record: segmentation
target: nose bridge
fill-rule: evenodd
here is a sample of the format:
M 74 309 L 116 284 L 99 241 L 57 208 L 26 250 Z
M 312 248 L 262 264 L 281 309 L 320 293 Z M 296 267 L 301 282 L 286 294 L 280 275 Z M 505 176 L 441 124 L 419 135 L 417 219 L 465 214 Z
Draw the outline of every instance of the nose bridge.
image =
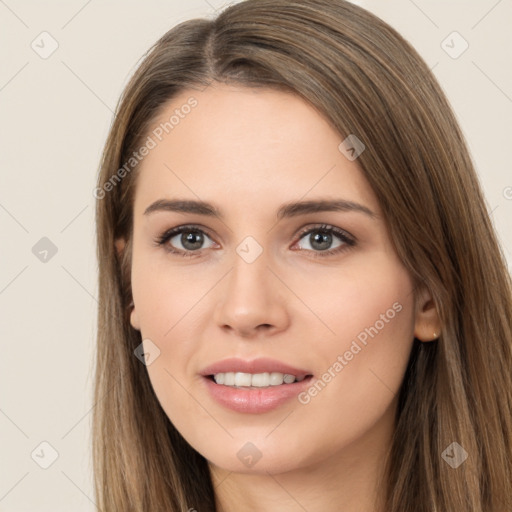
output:
M 251 286 L 251 282 L 254 281 L 253 286 L 258 284 L 263 285 L 268 285 L 268 274 L 270 273 L 267 266 L 272 264 L 269 260 L 269 249 L 267 245 L 268 240 L 264 233 L 258 231 L 258 233 L 253 235 L 247 235 L 238 238 L 239 242 L 233 246 L 233 253 L 230 261 L 232 269 L 228 278 L 229 286 L 243 291 L 246 285 Z M 236 233 L 247 233 L 247 221 L 243 226 L 239 226 L 239 232 L 234 228 Z
M 249 241 L 245 240 L 236 247 L 236 253 L 233 257 L 233 267 L 228 280 L 228 298 L 246 301 L 250 299 L 253 304 L 262 299 L 272 290 L 272 284 L 270 281 L 271 273 L 268 268 L 269 264 L 268 251 L 264 250 L 260 243 L 257 247 L 254 241 Z
M 236 248 L 233 256 L 232 267 L 221 290 L 221 296 L 216 307 L 215 319 L 219 326 L 224 327 L 228 326 L 235 330 L 246 335 L 263 324 L 267 327 L 281 328 L 286 324 L 287 314 L 284 308 L 283 293 L 278 280 L 269 269 L 272 263 L 269 259 L 269 252 L 252 237 L 246 237 Z

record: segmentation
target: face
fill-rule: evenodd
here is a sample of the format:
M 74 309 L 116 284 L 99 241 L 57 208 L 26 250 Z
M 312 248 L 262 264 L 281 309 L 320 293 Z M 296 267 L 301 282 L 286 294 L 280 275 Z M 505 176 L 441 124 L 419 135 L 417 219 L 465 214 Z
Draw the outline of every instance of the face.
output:
M 283 472 L 320 464 L 386 438 L 392 428 L 397 392 L 402 381 L 421 313 L 415 303 L 412 281 L 394 252 L 378 201 L 355 160 L 351 162 L 338 147 L 343 139 L 316 110 L 292 93 L 215 84 L 202 91 L 185 91 L 168 103 L 150 133 L 149 149 L 139 168 L 135 195 L 132 270 L 133 309 L 130 324 L 140 332 L 149 356 L 147 370 L 155 392 L 165 412 L 184 438 L 214 466 L 237 472 Z

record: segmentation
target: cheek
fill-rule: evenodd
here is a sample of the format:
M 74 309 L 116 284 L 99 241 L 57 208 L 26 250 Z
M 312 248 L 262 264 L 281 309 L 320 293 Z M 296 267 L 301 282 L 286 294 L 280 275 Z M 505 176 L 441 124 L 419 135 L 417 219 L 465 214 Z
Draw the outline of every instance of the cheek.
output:
M 324 363 L 349 350 L 355 340 L 363 348 L 372 350 L 362 350 L 358 360 L 384 357 L 390 360 L 394 352 L 402 348 L 407 352 L 412 342 L 414 329 L 413 288 L 411 279 L 404 267 L 389 250 L 361 252 L 341 261 L 339 266 L 309 266 L 305 268 L 295 268 L 287 273 L 282 271 L 283 279 L 300 300 L 290 299 L 293 307 L 291 322 L 300 325 L 300 330 L 309 334 L 299 338 L 315 346 L 315 352 L 320 353 Z
M 210 291 L 223 275 L 219 270 L 210 268 L 199 271 L 193 266 L 181 266 L 170 263 L 164 254 L 157 256 L 140 251 L 140 255 L 134 250 L 132 265 L 132 290 L 142 338 L 151 340 L 159 349 L 159 355 L 147 369 L 152 385 L 168 416 L 173 420 L 176 410 L 183 419 L 181 412 L 193 411 L 194 402 L 185 390 L 189 387 L 189 380 L 198 350 L 197 343 L 200 339 L 207 319 L 211 319 L 211 304 Z
M 348 442 L 367 430 L 384 415 L 392 404 L 402 383 L 412 345 L 414 326 L 414 304 L 412 283 L 404 268 L 394 260 L 382 259 L 372 266 L 364 265 L 364 270 L 343 273 L 343 278 L 331 283 L 327 289 L 329 300 L 317 301 L 317 310 L 335 333 L 316 347 L 324 364 L 322 375 L 317 376 L 319 380 L 309 388 L 302 398 L 305 409 L 309 411 L 304 428 L 313 430 L 319 421 L 339 425 Z M 338 433 L 332 433 L 331 442 L 335 443 Z
M 132 268 L 132 291 L 143 336 L 163 340 L 170 340 L 175 332 L 194 315 L 206 293 L 214 284 L 216 280 L 212 272 L 202 272 L 200 276 L 192 266 L 182 267 L 170 263 L 163 252 L 157 255 L 134 253 Z
M 141 336 L 143 340 L 150 339 L 158 348 L 159 354 L 147 368 L 151 384 L 159 401 L 169 418 L 182 434 L 191 431 L 190 419 L 196 419 L 201 411 L 188 392 L 189 384 L 185 379 L 195 352 L 194 337 L 193 326 L 198 315 L 204 314 L 202 299 L 214 283 L 214 276 L 203 275 L 199 280 L 197 273 L 177 266 L 173 268 L 163 256 L 154 257 L 148 254 L 138 254 L 134 250 L 132 266 L 132 292 L 141 329 Z
M 378 254 L 371 258 L 358 260 L 354 266 L 343 271 L 330 285 L 327 291 L 327 300 L 323 301 L 325 317 L 330 319 L 335 335 L 330 336 L 334 342 L 329 344 L 337 355 L 346 355 L 345 359 L 353 366 L 365 365 L 369 370 L 373 365 L 382 372 L 390 372 L 403 362 L 411 347 L 414 327 L 414 297 L 411 279 L 404 268 L 398 261 L 383 254 Z M 364 371 L 358 371 L 359 375 L 367 377 Z

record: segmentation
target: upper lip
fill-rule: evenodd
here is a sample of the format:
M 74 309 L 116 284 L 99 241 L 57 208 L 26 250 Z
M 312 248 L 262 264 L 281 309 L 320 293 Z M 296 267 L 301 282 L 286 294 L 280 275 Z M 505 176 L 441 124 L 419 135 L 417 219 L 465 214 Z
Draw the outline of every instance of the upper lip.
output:
M 238 358 L 228 358 L 212 364 L 202 370 L 200 374 L 204 376 L 214 375 L 219 373 L 238 372 L 255 374 L 269 372 L 276 372 L 293 375 L 297 377 L 305 377 L 312 374 L 310 371 L 293 367 L 280 361 L 266 358 L 259 358 L 251 360 L 245 360 Z

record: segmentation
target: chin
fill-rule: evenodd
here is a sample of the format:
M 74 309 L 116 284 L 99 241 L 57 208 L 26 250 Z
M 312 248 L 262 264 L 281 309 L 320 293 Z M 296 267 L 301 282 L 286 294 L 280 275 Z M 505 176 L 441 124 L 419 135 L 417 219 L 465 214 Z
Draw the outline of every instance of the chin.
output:
M 267 437 L 268 431 L 258 436 L 252 435 L 217 443 L 218 449 L 212 449 L 216 443 L 210 439 L 210 443 L 202 453 L 210 464 L 227 471 L 245 474 L 258 474 L 262 475 L 283 473 L 304 468 L 313 462 L 314 454 L 304 452 L 304 435 L 300 443 L 286 444 L 286 439 L 277 437 L 271 441 Z

